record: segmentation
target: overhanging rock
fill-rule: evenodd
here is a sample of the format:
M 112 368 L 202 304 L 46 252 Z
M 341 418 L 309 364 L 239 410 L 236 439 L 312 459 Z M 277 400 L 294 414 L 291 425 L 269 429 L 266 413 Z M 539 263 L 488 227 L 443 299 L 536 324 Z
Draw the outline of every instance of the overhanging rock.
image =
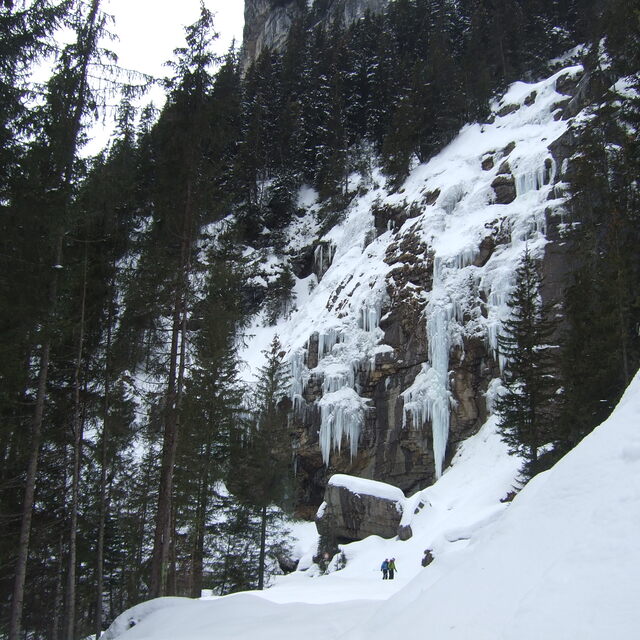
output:
M 340 541 L 348 541 L 361 540 L 371 535 L 377 535 L 384 538 L 391 538 L 397 535 L 402 516 L 405 497 L 400 489 L 388 484 L 341 474 L 331 476 L 325 492 L 325 498 L 316 515 L 316 524 L 319 534 Z

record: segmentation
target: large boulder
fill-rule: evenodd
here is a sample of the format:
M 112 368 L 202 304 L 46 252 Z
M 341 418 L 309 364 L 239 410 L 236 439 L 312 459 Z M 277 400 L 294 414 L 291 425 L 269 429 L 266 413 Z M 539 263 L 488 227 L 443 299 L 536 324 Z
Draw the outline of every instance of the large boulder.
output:
M 377 535 L 386 538 L 396 537 L 402 516 L 404 499 L 404 493 L 398 488 L 388 484 L 341 474 L 335 474 L 330 479 L 325 492 L 325 498 L 316 515 L 316 525 L 320 535 L 342 542 L 361 540 L 371 535 Z

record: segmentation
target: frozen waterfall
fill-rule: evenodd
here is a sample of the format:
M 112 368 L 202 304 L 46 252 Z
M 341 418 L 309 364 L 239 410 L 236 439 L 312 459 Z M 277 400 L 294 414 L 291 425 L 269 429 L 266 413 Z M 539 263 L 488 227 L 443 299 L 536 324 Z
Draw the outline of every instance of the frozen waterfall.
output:
M 343 436 L 348 440 L 350 448 L 350 454 L 352 458 L 357 454 L 359 440 L 363 424 L 367 401 L 359 396 L 352 388 L 344 387 L 337 391 L 325 394 L 318 403 L 321 414 L 321 424 L 319 433 L 320 447 L 324 464 L 328 465 L 330 458 L 331 451 L 336 450 L 340 453 Z

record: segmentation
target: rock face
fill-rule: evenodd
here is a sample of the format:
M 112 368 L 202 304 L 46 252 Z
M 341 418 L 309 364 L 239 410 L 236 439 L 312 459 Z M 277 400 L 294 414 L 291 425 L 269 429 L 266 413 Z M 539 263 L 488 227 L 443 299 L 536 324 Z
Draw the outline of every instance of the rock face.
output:
M 291 24 L 298 18 L 302 16 L 308 0 L 245 0 L 245 23 L 243 36 L 242 59 L 242 68 L 246 70 L 265 48 L 276 50 L 281 50 L 285 43 Z M 388 4 L 389 0 L 331 0 L 323 5 L 320 15 L 320 21 L 340 20 L 346 25 L 350 24 L 362 16 L 367 11 L 381 11 Z
M 344 475 L 334 475 L 330 480 L 325 491 L 324 502 L 318 511 L 316 518 L 316 526 L 320 534 L 340 543 L 361 540 L 370 535 L 377 535 L 384 538 L 396 537 L 402 516 L 402 507 L 404 495 L 399 489 L 383 483 L 364 480 Z
M 297 273 L 313 280 L 308 296 L 287 329 L 294 337 L 289 343 L 289 357 L 292 364 L 295 446 L 299 515 L 308 516 L 322 501 L 329 479 L 335 474 L 346 474 L 391 483 L 409 495 L 432 484 L 449 464 L 460 443 L 477 432 L 488 417 L 501 372 L 497 346 L 517 265 L 525 244 L 534 250 L 545 275 L 542 298 L 553 306 L 562 300 L 575 256 L 563 236 L 567 178 L 577 143 L 569 125 L 571 93 L 583 87 L 580 67 L 570 67 L 511 99 L 489 122 L 469 130 L 472 138 L 455 142 L 449 154 L 446 149 L 432 165 L 424 165 L 396 192 L 370 178 L 353 196 L 340 226 L 313 240 Z M 379 519 L 368 515 L 370 508 L 341 488 L 329 487 L 325 498 L 327 506 L 318 523 L 321 530 L 344 539 L 357 539 L 365 522 Z M 379 535 L 412 535 L 387 524 Z M 460 165 L 470 172 L 457 182 Z
M 242 66 L 245 70 L 260 54 L 266 48 L 280 50 L 285 43 L 292 22 L 301 15 L 301 3 L 297 0 L 245 0 L 245 22 L 243 34 L 242 59 Z

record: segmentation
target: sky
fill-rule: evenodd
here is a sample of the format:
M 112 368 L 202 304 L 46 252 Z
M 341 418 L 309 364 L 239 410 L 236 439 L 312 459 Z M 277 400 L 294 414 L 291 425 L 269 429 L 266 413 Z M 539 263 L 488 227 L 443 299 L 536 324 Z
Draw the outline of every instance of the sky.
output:
M 200 0 L 110 0 L 106 0 L 104 7 L 105 11 L 114 15 L 115 21 L 115 31 L 120 39 L 112 44 L 118 55 L 122 66 L 154 75 L 161 75 L 167 72 L 162 64 L 171 58 L 173 50 L 184 43 L 184 27 L 196 21 L 199 14 Z M 242 37 L 244 4 L 243 0 L 206 0 L 204 5 L 215 14 L 215 23 L 219 36 L 218 52 L 222 54 L 227 51 L 233 39 L 240 43 Z
M 110 28 L 118 37 L 106 45 L 118 55 L 118 64 L 123 68 L 142 72 L 161 78 L 171 71 L 164 63 L 173 58 L 173 50 L 184 45 L 184 27 L 194 23 L 199 16 L 200 0 L 103 0 L 103 10 L 113 16 L 115 24 Z M 238 47 L 241 43 L 244 20 L 244 0 L 205 0 L 205 6 L 215 14 L 214 23 L 219 36 L 215 52 L 221 55 L 227 52 L 235 38 Z M 111 129 L 109 113 L 106 118 L 94 126 L 90 134 L 90 140 L 83 150 L 83 155 L 92 155 L 99 152 L 108 140 Z M 142 105 L 152 102 L 159 108 L 163 103 L 163 90 L 159 87 L 154 87 L 142 98 Z

